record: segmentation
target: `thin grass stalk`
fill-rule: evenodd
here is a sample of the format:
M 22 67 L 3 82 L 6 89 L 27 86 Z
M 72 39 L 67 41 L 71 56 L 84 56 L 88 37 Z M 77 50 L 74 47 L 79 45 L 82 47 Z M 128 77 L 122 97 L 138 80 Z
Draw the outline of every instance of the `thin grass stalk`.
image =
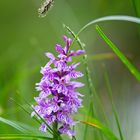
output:
M 96 128 L 102 132 L 108 139 L 106 140 L 119 140 L 114 134 L 112 131 L 113 130 L 111 130 L 107 127 L 103 125 L 105 124 L 103 124 L 99 121 L 93 118 L 88 117 L 90 118 L 88 119 L 91 119 L 90 122 L 84 121 L 79 121 L 82 123 Z M 99 140 L 97 138 L 94 140 Z
M 90 72 L 88 65 L 88 58 L 86 54 L 85 55 L 83 58 L 84 63 L 86 68 L 86 74 L 88 83 L 90 90 L 90 94 L 91 98 L 95 99 L 93 97 L 95 96 L 96 101 L 97 101 L 103 113 L 103 116 L 107 124 L 108 124 L 108 123 L 103 107 L 101 101 L 98 96 L 95 87 L 92 82 Z M 90 108 L 88 112 L 89 117 L 90 115 L 95 117 L 96 116 L 97 118 L 97 113 L 95 108 L 92 107 L 94 107 L 94 103 L 91 99 L 90 102 L 90 103 L 89 107 L 90 105 L 89 109 Z M 78 43 L 81 49 L 85 51 L 85 49 L 84 45 L 80 40 L 78 36 L 77 40 L 77 44 Z M 68 26 L 64 25 L 64 26 L 70 33 L 75 39 L 76 35 Z M 85 128 L 84 140 L 86 139 L 86 135 L 88 127 L 87 124 Z
M 107 16 L 103 17 L 93 20 L 87 24 L 82 27 L 76 35 L 72 43 L 72 46 L 82 32 L 90 26 L 101 22 L 110 21 L 127 21 L 135 23 L 140 24 L 140 19 L 136 17 L 121 15 L 117 15 L 113 16 Z
M 65 26 L 69 32 L 73 35 L 74 39 L 71 46 L 73 45 L 76 40 L 80 46 L 82 50 L 85 50 L 84 46 L 81 42 L 78 37 L 79 37 L 80 33 L 82 32 L 88 27 L 99 22 L 110 21 L 112 20 L 117 21 L 117 20 L 120 21 L 126 21 L 138 23 L 140 24 L 140 19 L 135 17 L 127 16 L 120 16 L 116 15 L 118 16 L 109 16 L 100 18 L 92 21 L 87 24 L 81 28 L 77 34 L 75 36 L 74 32 L 73 32 L 68 28 L 70 27 Z M 89 89 L 90 91 L 90 95 L 93 96 L 91 95 L 93 87 L 90 75 L 90 72 L 88 66 L 87 59 L 87 55 L 84 55 L 84 60 L 86 68 L 86 75 L 88 82 Z M 140 79 L 138 75 L 139 75 L 139 71 L 138 74 L 136 69 L 131 65 L 127 59 L 126 58 L 124 63 L 123 59 L 122 62 L 123 60 L 124 64 L 126 62 L 130 64 L 125 66 L 129 67 L 127 68 L 132 68 L 132 66 L 135 71 L 133 71 L 132 70 L 132 69 L 129 69 L 136 77 L 136 79 L 137 77 L 139 81 Z M 135 73 L 134 72 L 136 72 L 136 76 Z
M 53 130 L 46 122 L 34 109 L 35 108 L 32 108 L 33 110 L 36 114 L 45 124 L 52 132 L 54 137 L 54 140 L 63 140 L 62 139 L 60 135 L 57 130 L 53 128 Z M 57 138 L 58 139 L 56 139 L 56 138 Z
M 28 114 L 30 114 L 30 112 L 25 109 L 22 105 L 17 102 L 12 98 L 9 99 L 12 101 L 23 110 Z
M 88 65 L 88 57 L 86 53 L 85 53 L 83 57 L 84 64 L 86 69 L 85 68 L 87 82 L 88 82 L 89 91 L 91 99 L 95 99 L 93 97 L 94 93 L 93 95 L 94 90 L 93 92 L 94 87 L 92 83 L 91 76 L 90 75 L 90 71 Z M 91 110 L 93 112 L 93 116 L 95 116 L 95 114 L 96 110 L 94 106 L 94 102 L 90 100 L 90 108 L 88 114 L 90 114 Z M 75 34 L 68 26 L 64 25 L 64 26 L 70 33 L 74 38 L 75 40 L 76 35 Z M 79 45 L 82 51 L 83 49 L 85 52 L 84 44 L 79 40 L 81 39 L 77 38 L 77 42 Z M 86 135 L 88 127 L 86 124 L 84 136 L 84 140 L 86 139 Z
M 121 127 L 117 113 L 115 105 L 113 101 L 113 97 L 112 94 L 113 92 L 112 91 L 111 84 L 109 80 L 109 76 L 108 75 L 107 70 L 105 70 L 104 75 L 104 76 L 106 83 L 107 89 L 108 87 L 108 93 L 107 91 L 110 100 L 111 102 L 113 112 L 117 126 L 119 132 L 120 138 L 122 140 L 124 140 L 122 132 Z M 104 67 L 105 69 L 105 64 Z
M 19 131 L 24 134 L 28 133 L 28 132 L 25 128 L 10 120 L 8 120 L 4 118 L 0 117 L 0 122 L 4 123 L 10 126 L 11 126 Z
M 88 83 L 90 94 L 91 98 L 95 99 L 93 98 L 95 95 L 95 98 L 99 105 L 103 113 L 103 116 L 107 124 L 108 124 L 108 123 L 103 107 L 101 101 L 98 96 L 95 87 L 92 82 L 91 77 L 90 71 L 88 65 L 88 56 L 85 54 L 83 58 L 84 63 L 86 68 L 86 75 Z M 95 116 L 97 117 L 96 109 L 92 107 L 94 107 L 94 103 L 91 99 L 90 101 L 90 105 L 89 109 L 90 108 L 88 112 L 89 117 L 90 115 L 95 117 Z M 85 51 L 85 49 L 84 45 L 80 40 L 78 36 L 77 38 L 77 42 L 79 45 L 81 49 Z M 75 39 L 76 35 L 68 26 L 64 25 L 64 26 L 70 33 Z M 86 139 L 86 135 L 88 128 L 87 124 L 85 128 L 84 140 Z
M 86 140 L 88 129 L 88 125 L 85 126 L 85 127 L 83 140 Z M 91 115 L 92 105 L 90 101 L 90 103 L 89 110 L 87 115 L 90 116 Z M 87 121 L 89 121 L 88 117 L 86 120 Z M 94 137 L 94 136 L 93 135 L 93 137 Z
M 18 96 L 22 98 L 24 101 L 29 107 L 30 109 L 31 107 L 31 110 L 35 112 L 38 117 L 39 117 L 41 121 L 45 123 L 49 132 L 53 135 L 55 132 L 55 136 L 56 134 L 58 136 L 57 132 L 50 127 L 46 122 L 34 109 L 31 104 L 26 101 L 27 100 L 22 97 L 21 96 L 18 92 Z
M 35 109 L 24 99 L 24 100 L 29 106 L 32 110 L 33 111 L 35 112 L 37 116 L 41 119 L 42 123 L 43 121 L 47 127 L 48 133 L 49 131 L 51 135 L 52 134 L 54 138 L 54 140 L 62 140 L 62 139 L 56 128 L 57 124 L 55 126 L 54 124 L 53 130 L 46 122 L 36 111 L 37 110 L 33 110 Z
M 126 57 L 116 46 L 105 34 L 98 25 L 96 25 L 96 29 L 100 36 L 108 45 L 112 50 L 118 57 L 128 69 L 135 78 L 140 82 L 140 73 L 138 69 L 137 71 L 137 69 Z
M 18 103 L 13 99 L 12 98 L 10 99 L 14 102 L 22 109 L 28 114 L 30 115 L 31 113 L 26 110 L 22 105 Z M 40 125 L 41 123 L 41 121 L 40 121 L 35 117 L 32 118 L 35 119 Z M 53 132 L 49 129 L 47 127 L 48 132 L 53 135 Z M 38 117 L 39 117 L 39 116 L 38 115 Z
M 9 99 L 17 104 L 15 105 L 17 105 L 29 115 L 30 115 L 30 112 L 25 109 L 22 105 L 18 103 L 12 98 Z M 40 124 L 42 123 L 35 117 L 32 118 L 36 120 L 34 121 L 36 121 Z M 51 134 L 52 134 L 52 133 L 51 132 Z
M 86 53 L 85 53 L 83 57 L 84 64 L 86 69 L 85 71 L 86 73 L 86 77 L 88 84 L 90 96 L 92 97 L 94 92 L 93 90 L 94 88 L 91 78 L 90 74 L 91 76 L 90 71 L 88 65 L 88 57 Z M 83 49 L 85 52 L 85 48 L 84 45 L 77 36 L 77 39 L 76 36 L 76 35 L 68 26 L 64 25 L 64 26 L 70 33 L 74 38 L 74 40 L 76 38 L 78 44 L 79 44 L 79 45 L 82 51 Z M 93 114 L 95 111 L 95 107 L 93 110 Z
M 54 139 L 42 136 L 31 135 L 25 134 L 0 134 L 0 139 L 2 140 L 7 139 L 5 140 L 11 139 L 15 139 L 13 140 L 18 139 L 33 139 L 31 140 L 36 139 L 41 139 L 48 140 L 52 140 Z

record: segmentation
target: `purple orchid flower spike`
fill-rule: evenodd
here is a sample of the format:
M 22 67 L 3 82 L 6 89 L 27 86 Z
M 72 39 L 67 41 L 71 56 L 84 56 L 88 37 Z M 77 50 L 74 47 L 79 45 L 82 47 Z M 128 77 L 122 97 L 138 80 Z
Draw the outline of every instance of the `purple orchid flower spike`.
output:
M 57 58 L 51 53 L 46 53 L 46 55 L 50 60 L 45 66 L 41 68 L 41 71 L 40 71 L 43 76 L 40 82 L 36 84 L 36 88 L 40 93 L 38 97 L 34 97 L 37 104 L 34 107 L 35 111 L 45 120 L 48 125 L 52 124 L 56 122 L 57 122 L 59 127 L 58 130 L 60 134 L 67 134 L 71 139 L 75 134 L 75 133 L 71 128 L 71 126 L 73 126 L 77 123 L 73 120 L 72 115 L 77 112 L 78 108 L 82 107 L 82 100 L 80 97 L 84 96 L 78 92 L 77 91 L 78 88 L 83 86 L 85 85 L 79 82 L 73 80 L 75 80 L 76 79 L 83 76 L 83 75 L 80 71 L 76 71 L 77 66 L 81 63 L 75 63 L 69 64 L 70 61 L 72 61 L 72 57 L 80 55 L 84 53 L 84 50 L 70 51 L 70 47 L 73 40 L 65 36 L 63 37 L 65 44 L 66 44 L 64 48 L 61 45 L 57 44 L 55 46 L 56 52 L 59 53 Z M 47 126 L 43 122 L 39 129 L 41 131 L 46 132 L 47 130 Z M 33 116 L 37 113 L 33 112 L 32 112 L 32 116 Z

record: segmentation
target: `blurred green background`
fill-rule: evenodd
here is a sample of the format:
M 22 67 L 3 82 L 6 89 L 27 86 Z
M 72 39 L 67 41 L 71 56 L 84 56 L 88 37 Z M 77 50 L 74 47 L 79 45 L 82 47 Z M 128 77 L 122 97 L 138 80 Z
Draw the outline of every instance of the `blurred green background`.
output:
M 31 103 L 34 102 L 33 97 L 39 95 L 35 90 L 35 83 L 39 82 L 41 76 L 40 72 L 40 67 L 45 65 L 48 60 L 46 58 L 44 54 L 48 51 L 55 52 L 54 47 L 55 43 L 62 43 L 62 36 L 65 34 L 69 35 L 63 27 L 63 23 L 69 26 L 72 30 L 76 32 L 84 25 L 90 21 L 97 18 L 110 15 L 121 15 L 140 16 L 140 0 L 64 0 L 56 0 L 52 9 L 45 18 L 39 18 L 37 11 L 42 1 L 40 0 L 0 0 L 0 116 L 13 120 L 20 121 L 27 124 L 30 124 L 34 127 L 38 128 L 38 126 L 30 117 L 30 116 L 17 106 L 14 102 L 10 101 L 10 97 L 14 98 L 17 102 L 23 102 L 17 95 L 18 92 Z M 107 91 L 104 78 L 104 72 L 105 70 L 102 65 L 105 64 L 108 72 L 113 92 L 113 97 L 119 117 L 124 135 L 127 140 L 140 140 L 140 123 L 139 119 L 140 113 L 140 85 L 121 62 L 115 56 L 106 44 L 101 39 L 95 30 L 95 26 L 92 26 L 85 31 L 80 37 L 82 41 L 86 44 L 86 49 L 90 59 L 89 60 L 90 69 L 92 73 L 93 82 L 102 101 L 103 106 L 109 120 L 109 123 L 113 130 L 117 135 L 116 127 L 112 113 L 110 102 L 107 95 Z M 105 32 L 110 38 L 140 71 L 140 33 L 139 26 L 133 23 L 116 21 L 108 21 L 99 24 Z M 0 123 L 0 133 L 18 133 L 18 131 L 4 124 Z M 84 106 L 88 108 L 89 97 L 88 88 L 86 87 L 80 90 L 85 95 L 84 100 Z M 84 129 L 80 123 L 77 130 L 78 136 L 77 140 L 81 140 Z M 90 132 L 86 139 L 91 140 Z M 84 73 L 84 68 L 81 64 L 81 68 Z M 84 78 L 81 80 L 86 83 L 86 79 Z M 76 43 L 75 48 L 79 47 Z

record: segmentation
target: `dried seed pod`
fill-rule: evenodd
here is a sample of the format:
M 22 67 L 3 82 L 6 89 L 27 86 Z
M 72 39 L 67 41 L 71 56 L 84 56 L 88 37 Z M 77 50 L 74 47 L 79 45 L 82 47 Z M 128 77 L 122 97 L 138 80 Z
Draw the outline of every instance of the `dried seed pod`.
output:
M 53 5 L 54 1 L 55 0 L 45 0 L 45 1 L 38 10 L 39 16 L 40 17 L 45 17 L 48 12 Z

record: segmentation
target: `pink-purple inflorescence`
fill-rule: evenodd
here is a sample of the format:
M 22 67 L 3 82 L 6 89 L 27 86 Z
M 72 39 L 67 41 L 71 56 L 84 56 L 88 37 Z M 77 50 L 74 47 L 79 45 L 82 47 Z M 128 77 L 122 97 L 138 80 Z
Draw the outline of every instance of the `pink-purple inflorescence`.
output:
M 72 59 L 73 56 L 77 56 L 83 54 L 84 52 L 83 50 L 71 51 L 70 52 L 70 48 L 72 41 L 71 39 L 64 36 L 63 38 L 66 44 L 64 48 L 63 49 L 61 45 L 57 44 L 56 44 L 55 48 L 56 50 L 59 54 L 57 58 L 51 53 L 46 53 L 46 55 L 50 60 L 45 66 L 41 68 L 41 73 L 43 76 L 40 82 L 36 84 L 36 89 L 41 92 L 40 93 L 38 97 L 34 97 L 36 102 L 38 104 L 34 106 L 35 111 L 45 120 L 48 125 L 52 124 L 56 122 L 58 123 L 58 131 L 62 134 L 66 134 L 70 136 L 71 137 L 75 135 L 75 133 L 71 128 L 71 126 L 73 126 L 77 123 L 72 119 L 72 115 L 78 111 L 76 110 L 82 106 L 82 99 L 78 98 L 82 96 L 78 91 L 77 93 L 77 88 L 81 87 L 85 85 L 80 82 L 75 81 L 73 80 L 79 77 L 81 77 L 84 75 L 79 71 L 75 71 L 76 67 L 81 63 L 71 63 Z M 46 132 L 47 130 L 47 126 L 43 122 L 41 126 L 40 125 L 40 130 Z M 33 112 L 32 115 L 33 116 L 37 113 Z

